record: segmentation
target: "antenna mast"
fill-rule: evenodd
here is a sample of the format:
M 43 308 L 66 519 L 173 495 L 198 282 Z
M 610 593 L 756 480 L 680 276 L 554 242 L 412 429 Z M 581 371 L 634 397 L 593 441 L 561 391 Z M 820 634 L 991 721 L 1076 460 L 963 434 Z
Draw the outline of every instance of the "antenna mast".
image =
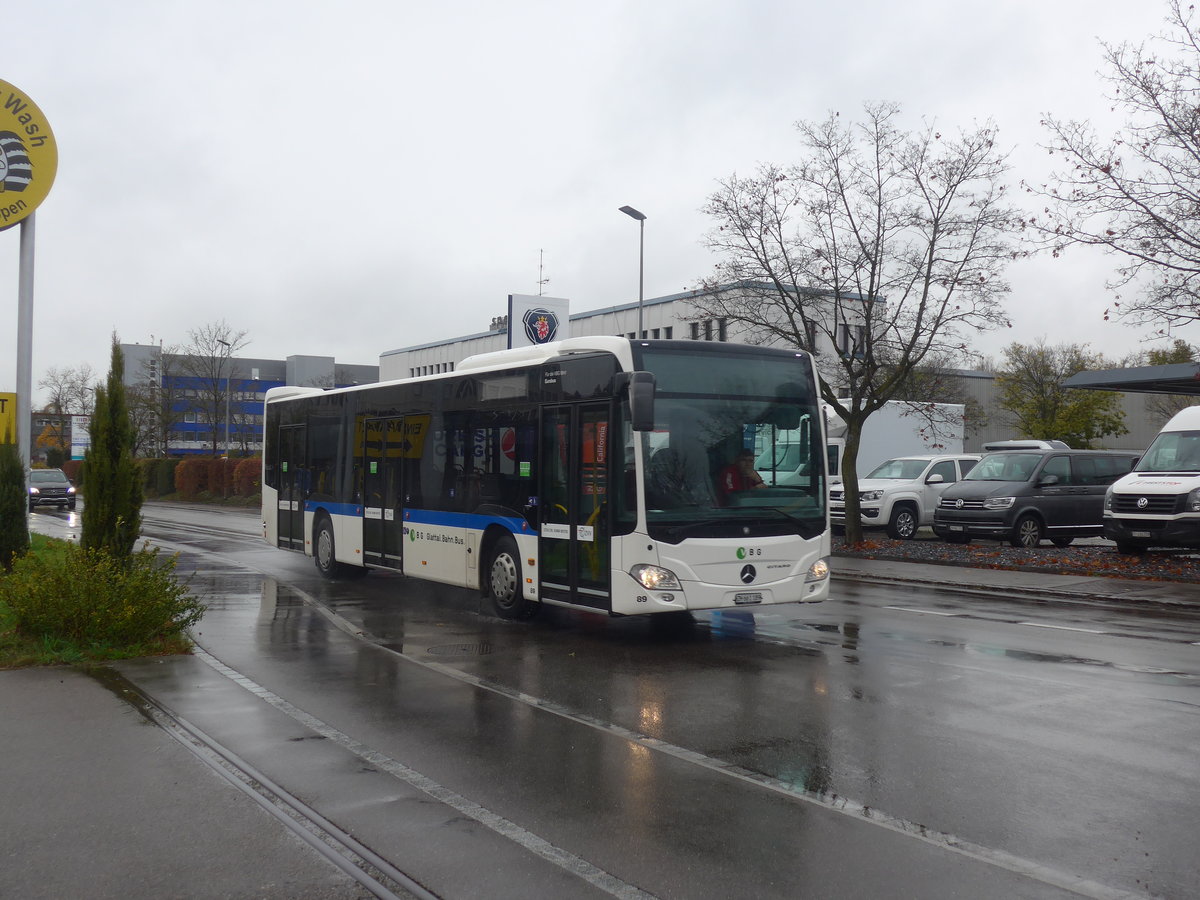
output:
M 537 283 L 538 285 L 538 296 L 542 296 L 544 292 L 544 286 L 549 283 L 550 279 L 543 276 L 543 255 L 544 251 L 540 249 L 539 252 L 539 279 Z

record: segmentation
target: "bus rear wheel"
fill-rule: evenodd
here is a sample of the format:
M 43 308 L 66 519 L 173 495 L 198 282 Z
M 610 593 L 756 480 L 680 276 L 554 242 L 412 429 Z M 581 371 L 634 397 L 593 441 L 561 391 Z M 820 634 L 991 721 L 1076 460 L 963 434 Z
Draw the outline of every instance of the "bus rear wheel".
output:
M 313 544 L 315 565 L 322 576 L 331 580 L 337 579 L 348 580 L 365 576 L 369 570 L 364 567 L 336 562 L 335 546 L 332 523 L 327 514 L 322 514 L 315 527 Z
M 335 579 L 339 574 L 340 566 L 336 561 L 334 539 L 332 524 L 328 517 L 322 516 L 316 524 L 314 536 L 314 561 L 317 569 L 322 576 L 328 579 Z
M 541 605 L 527 600 L 523 594 L 522 567 L 516 543 L 511 537 L 503 537 L 496 543 L 487 571 L 487 591 L 497 615 L 502 618 L 514 620 L 527 620 L 537 613 Z

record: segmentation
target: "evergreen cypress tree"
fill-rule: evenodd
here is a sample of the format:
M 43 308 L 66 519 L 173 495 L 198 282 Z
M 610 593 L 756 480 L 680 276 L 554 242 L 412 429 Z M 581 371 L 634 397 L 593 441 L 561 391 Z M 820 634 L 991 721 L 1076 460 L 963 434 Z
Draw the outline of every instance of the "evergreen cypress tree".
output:
M 25 553 L 30 544 L 27 519 L 28 499 L 24 468 L 19 451 L 10 431 L 6 431 L 0 444 L 0 568 L 9 572 L 15 559 Z
M 142 488 L 132 453 L 134 431 L 129 417 L 125 388 L 123 383 L 124 361 L 117 338 L 114 333 L 110 370 L 105 387 L 97 387 L 93 414 L 89 430 L 91 443 L 84 460 L 84 497 L 81 544 L 85 549 L 103 549 L 118 559 L 126 559 L 131 555 L 141 527 Z

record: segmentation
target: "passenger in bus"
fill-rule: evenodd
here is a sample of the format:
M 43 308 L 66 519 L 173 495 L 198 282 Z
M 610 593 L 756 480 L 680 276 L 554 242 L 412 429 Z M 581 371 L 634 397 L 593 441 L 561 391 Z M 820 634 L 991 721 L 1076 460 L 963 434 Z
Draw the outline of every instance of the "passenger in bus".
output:
M 732 494 L 757 489 L 765 486 L 764 481 L 754 468 L 754 454 L 750 449 L 744 448 L 739 450 L 733 462 L 722 469 L 718 474 L 717 489 L 719 504 L 728 507 Z

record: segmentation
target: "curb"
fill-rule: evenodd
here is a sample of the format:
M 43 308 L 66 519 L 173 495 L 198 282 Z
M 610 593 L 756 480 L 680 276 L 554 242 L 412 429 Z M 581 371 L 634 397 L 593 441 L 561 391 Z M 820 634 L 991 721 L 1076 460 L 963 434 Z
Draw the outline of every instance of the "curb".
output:
M 914 577 L 897 574 L 882 574 L 850 570 L 839 570 L 834 564 L 832 578 L 859 583 L 901 587 L 922 587 L 933 591 L 962 593 L 1006 599 L 1024 599 L 1071 604 L 1086 604 L 1125 609 L 1155 606 L 1167 609 L 1200 609 L 1200 595 L 1195 599 L 1169 595 L 1153 596 L 1138 595 L 1144 591 L 1159 591 L 1186 584 L 1182 582 L 1147 581 L 1134 581 L 1055 573 L 1054 577 L 1077 577 L 1087 583 L 1108 582 L 1112 593 L 1098 592 L 1083 585 L 1079 588 L 1045 587 L 1015 584 L 1001 586 L 946 579 L 933 580 L 929 577 Z M 987 571 L 1021 571 L 996 569 Z

